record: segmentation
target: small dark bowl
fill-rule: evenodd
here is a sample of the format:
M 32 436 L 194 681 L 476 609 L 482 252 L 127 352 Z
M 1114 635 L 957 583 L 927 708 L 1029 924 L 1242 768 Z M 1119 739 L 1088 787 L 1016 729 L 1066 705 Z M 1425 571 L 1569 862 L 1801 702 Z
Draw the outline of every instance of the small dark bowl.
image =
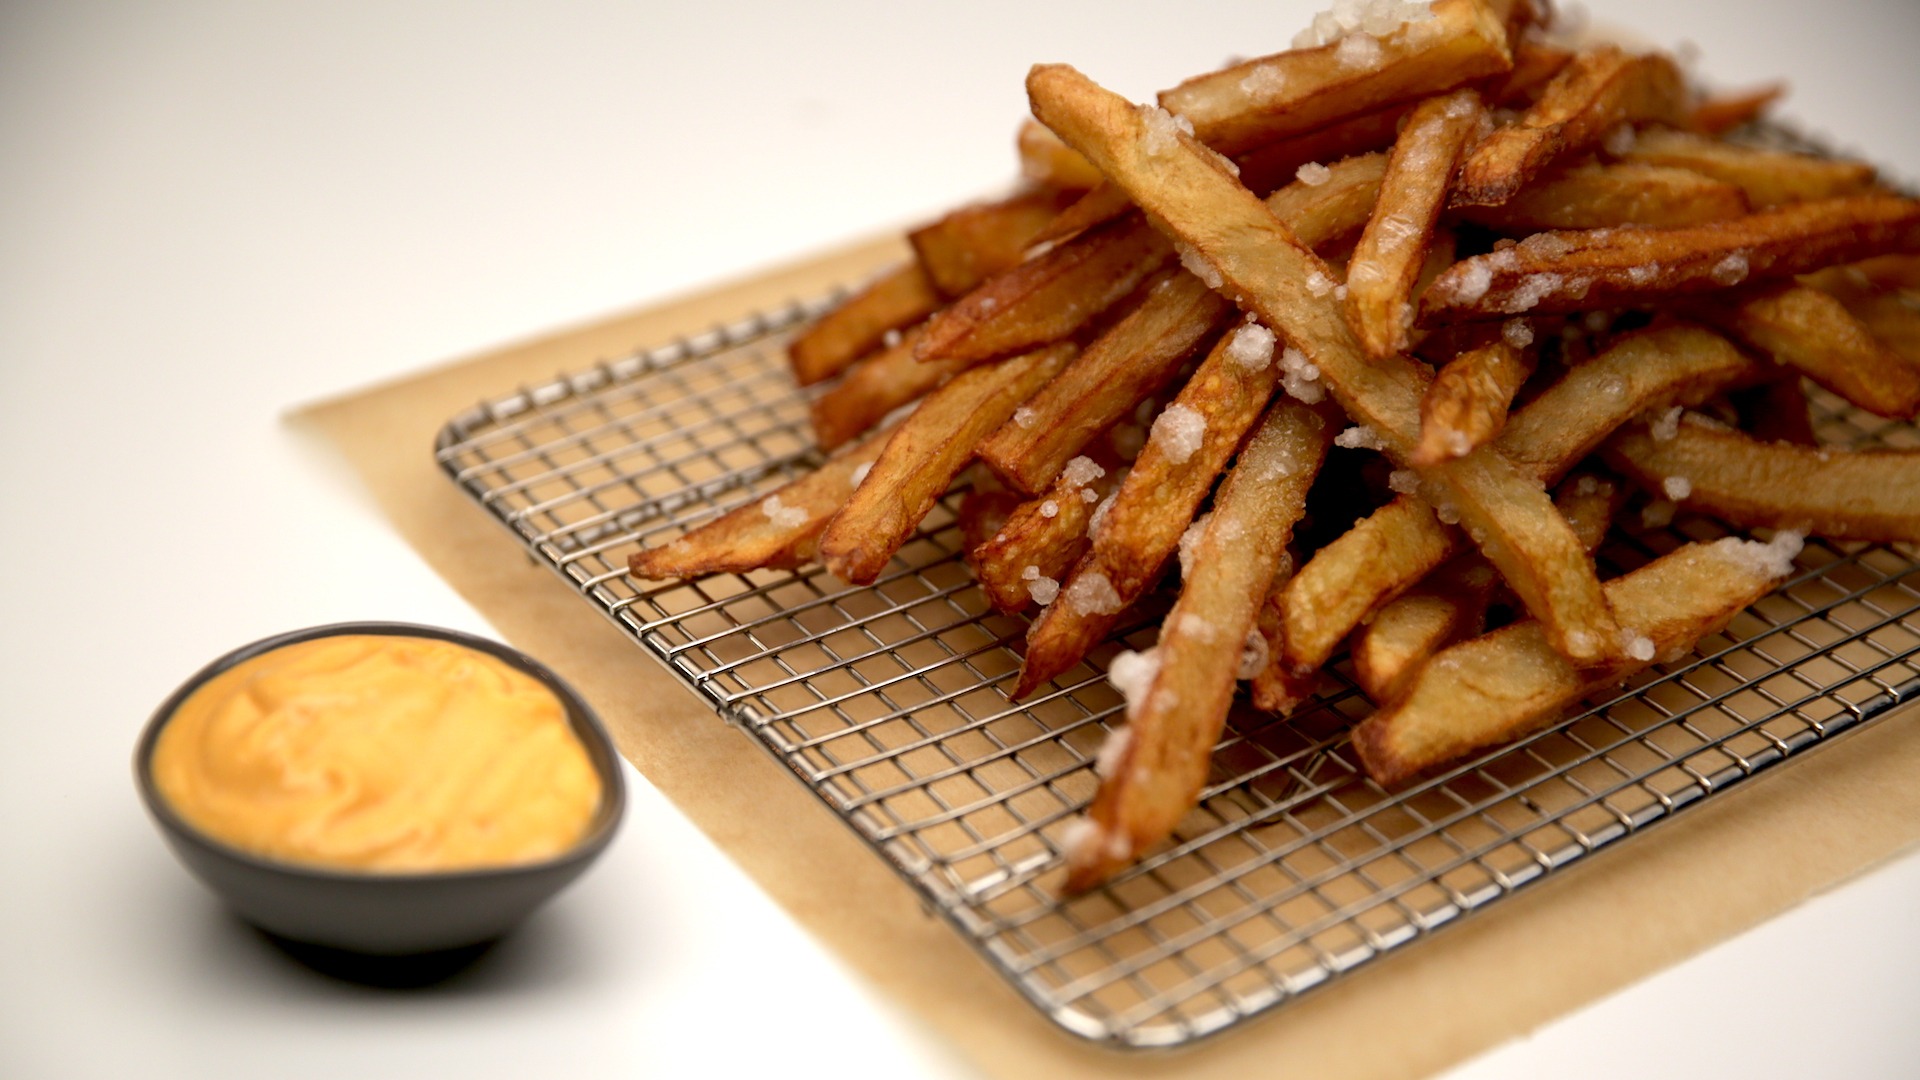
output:
M 584 871 L 609 843 L 623 814 L 625 795 L 617 753 L 593 711 L 567 684 L 540 663 L 505 645 L 448 629 L 399 623 L 366 622 L 320 626 L 271 637 L 229 652 L 194 675 L 160 706 L 142 733 L 135 755 L 136 784 L 149 812 L 179 859 L 246 921 L 286 941 L 368 956 L 399 957 L 469 948 L 501 936 Z M 385 635 L 440 639 L 493 655 L 541 682 L 561 700 L 601 782 L 602 800 L 585 836 L 569 851 L 543 862 L 496 868 L 422 873 L 361 873 L 276 861 L 230 847 L 185 823 L 156 788 L 150 766 L 158 736 L 182 702 L 209 679 L 243 661 L 281 647 L 313 639 L 341 635 Z

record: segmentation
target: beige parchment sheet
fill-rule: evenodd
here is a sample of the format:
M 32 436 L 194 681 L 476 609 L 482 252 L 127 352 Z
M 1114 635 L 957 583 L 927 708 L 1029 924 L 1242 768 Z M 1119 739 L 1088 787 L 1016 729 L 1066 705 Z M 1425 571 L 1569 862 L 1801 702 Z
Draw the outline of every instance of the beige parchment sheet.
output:
M 337 448 L 405 539 L 512 643 L 549 663 L 590 698 L 630 762 L 790 913 L 848 963 L 993 1075 L 1232 1077 L 1286 1074 L 1327 1079 L 1424 1077 L 1528 1031 L 1747 929 L 1915 844 L 1920 830 L 1920 725 L 1905 717 L 1883 722 L 1818 751 L 1274 1013 L 1189 1050 L 1141 1055 L 1094 1048 L 1057 1030 L 1021 998 L 825 807 L 545 568 L 533 565 L 510 536 L 446 480 L 432 459 L 434 435 L 454 413 L 519 387 L 859 279 L 905 250 L 892 239 L 865 244 L 736 284 L 533 340 L 300 410 L 289 421 Z

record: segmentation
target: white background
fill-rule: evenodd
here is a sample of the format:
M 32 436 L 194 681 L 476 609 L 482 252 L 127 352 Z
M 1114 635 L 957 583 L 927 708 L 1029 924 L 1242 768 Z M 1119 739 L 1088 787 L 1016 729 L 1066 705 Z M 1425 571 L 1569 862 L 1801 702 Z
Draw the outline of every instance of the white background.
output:
M 0 4 L 0 583 L 7 706 L 0 732 L 0 1076 L 710 1075 L 754 1068 L 796 1075 L 970 1076 L 964 1060 L 821 951 L 636 775 L 627 827 L 599 868 L 461 979 L 426 993 L 368 991 L 311 975 L 232 922 L 165 852 L 135 801 L 128 757 L 145 715 L 183 676 L 228 647 L 280 630 L 345 618 L 393 618 L 487 629 L 386 527 L 337 465 L 281 428 L 285 408 L 651 299 L 664 298 L 925 217 L 1006 183 L 1027 64 L 1064 59 L 1135 99 L 1228 57 L 1281 48 L 1311 13 L 1302 3 L 751 3 L 17 3 Z M 1463 1067 L 1462 1077 L 1920 1074 L 1913 1004 L 1920 949 L 1920 859 L 1910 856 L 1733 942 Z M 1732 86 L 1793 74 L 1792 115 L 1917 177 L 1920 10 L 1911 0 L 1787 2 L 1623 0 L 1591 5 L 1601 19 L 1641 28 L 1656 43 L 1696 42 L 1713 77 Z

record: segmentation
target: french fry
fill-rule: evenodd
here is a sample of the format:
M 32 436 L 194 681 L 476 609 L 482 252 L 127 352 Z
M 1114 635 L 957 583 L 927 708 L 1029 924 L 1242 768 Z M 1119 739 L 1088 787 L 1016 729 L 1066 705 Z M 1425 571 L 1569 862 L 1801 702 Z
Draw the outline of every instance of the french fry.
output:
M 1049 129 L 1030 118 L 1024 118 L 1018 131 L 1016 140 L 1022 176 L 1031 182 L 1065 190 L 1083 192 L 1100 184 L 1104 178 L 1086 159 L 1060 141 Z
M 809 326 L 789 343 L 789 359 L 796 381 L 804 387 L 831 377 L 880 344 L 888 331 L 903 328 L 926 317 L 941 305 L 941 297 L 917 262 L 910 262 L 881 276 Z
M 1080 830 L 1081 841 L 1069 849 L 1067 890 L 1080 891 L 1094 886 L 1167 837 L 1198 798 L 1208 774 L 1212 749 L 1223 729 L 1260 601 L 1266 596 L 1337 424 L 1316 410 L 1284 398 L 1272 406 L 1223 481 L 1211 515 L 1194 542 L 1190 572 L 1184 572 L 1181 594 L 1162 629 L 1150 678 L 1129 697 L 1127 728 L 1111 737 L 1120 744 L 1102 751 L 1103 780 Z
M 1861 195 L 1793 204 L 1721 222 L 1667 229 L 1615 229 L 1539 233 L 1516 246 L 1462 260 L 1442 275 L 1421 297 L 1421 321 L 1432 324 L 1530 312 L 1540 314 L 1654 304 L 1699 292 L 1724 289 L 1752 279 L 1787 276 L 1874 255 L 1920 249 L 1920 202 L 1888 195 Z
M 919 261 L 935 288 L 946 297 L 959 297 L 980 285 L 986 278 L 1019 264 L 1034 236 L 1066 206 L 1070 194 L 1056 188 L 1036 188 L 997 201 L 964 207 L 907 234 Z
M 1680 168 L 1630 162 L 1607 164 L 1583 164 L 1542 177 L 1499 206 L 1462 207 L 1461 218 L 1505 232 L 1526 233 L 1547 230 L 1601 229 L 1629 225 L 1668 227 L 1699 224 L 1739 217 L 1750 211 L 1746 197 L 1740 186 Z
M 1396 698 L 1421 664 L 1446 645 L 1481 632 L 1488 607 L 1499 587 L 1498 573 L 1478 554 L 1465 554 L 1449 561 L 1414 588 L 1382 607 L 1372 619 L 1355 630 L 1350 650 L 1356 683 L 1376 704 Z
M 1688 128 L 1703 134 L 1718 136 L 1757 119 L 1776 101 L 1785 94 L 1785 83 L 1774 83 L 1746 90 L 1708 96 L 1695 103 Z
M 1608 463 L 1649 490 L 1737 525 L 1795 529 L 1833 538 L 1878 541 L 1920 541 L 1920 450 L 1857 450 L 1761 442 L 1741 432 L 1710 426 L 1690 414 L 1664 439 L 1641 424 L 1622 429 L 1609 440 L 1603 453 Z
M 1164 386 L 1185 359 L 1224 321 L 1232 307 L 1185 269 L 1169 269 L 1169 279 L 1149 291 L 1142 305 L 1104 335 L 1027 405 L 1033 411 L 995 434 L 981 448 L 981 457 L 1013 486 L 1037 493 L 1088 441 Z M 1370 154 L 1337 162 L 1318 183 L 1296 182 L 1270 195 L 1266 203 L 1310 247 L 1361 227 L 1371 211 L 1385 167 L 1384 155 Z
M 1390 152 L 1374 210 L 1349 261 L 1347 272 L 1347 317 L 1363 349 L 1375 359 L 1406 349 L 1414 312 L 1411 301 L 1453 174 L 1484 116 L 1476 91 L 1464 89 L 1426 100 L 1414 109 Z
M 974 363 L 1063 339 L 1075 332 L 1130 292 L 1171 257 L 1171 248 L 1161 236 L 1136 216 L 1111 222 L 992 277 L 931 319 L 916 353 L 923 362 L 943 361 Z
M 1167 385 L 1191 355 L 1210 341 L 1231 311 L 1232 306 L 1179 266 L 1162 270 L 1141 305 L 1101 336 L 979 448 L 980 457 L 1012 486 L 1033 495 L 1045 490 L 1064 466 L 1101 432 Z
M 1611 432 L 1643 412 L 1680 403 L 1695 404 L 1732 386 L 1759 380 L 1764 369 L 1717 335 L 1697 327 L 1674 326 L 1627 336 L 1597 357 L 1576 368 L 1510 417 L 1493 447 L 1541 483 L 1553 483 L 1575 463 L 1597 448 Z M 1291 672 L 1318 669 L 1367 613 L 1394 597 L 1465 547 L 1421 500 L 1404 494 L 1322 549 L 1292 577 L 1280 607 L 1285 617 L 1280 654 Z
M 1877 179 L 1873 167 L 1861 162 L 1756 148 L 1682 131 L 1651 129 L 1638 133 L 1629 149 L 1620 155 L 1624 160 L 1680 168 L 1740 186 L 1755 209 L 1797 202 L 1865 193 L 1873 188 Z
M 1456 205 L 1498 205 L 1508 201 L 1549 165 L 1597 145 L 1618 124 L 1645 121 L 1679 124 L 1687 121 L 1689 100 L 1683 76 L 1671 60 L 1659 54 L 1632 56 L 1613 46 L 1602 46 L 1577 54 L 1553 79 L 1514 125 L 1495 131 L 1477 145 L 1464 164 L 1452 197 Z
M 1801 281 L 1835 297 L 1884 345 L 1915 364 L 1920 364 L 1920 259 L 1901 256 L 1887 256 L 1852 265 L 1828 268 L 1802 277 Z
M 1342 317 L 1327 268 L 1257 199 L 1216 166 L 1211 156 L 1159 111 L 1141 111 L 1063 65 L 1039 65 L 1029 73 L 1028 88 L 1035 115 L 1128 191 L 1157 224 L 1189 246 L 1191 257 L 1211 265 L 1221 278 L 1221 287 L 1305 354 L 1352 420 L 1372 431 L 1391 457 L 1404 462 L 1417 439 L 1419 400 L 1430 377 L 1422 366 L 1398 354 L 1373 362 L 1364 357 Z M 1581 661 L 1599 658 L 1617 647 L 1618 635 L 1590 561 L 1542 492 L 1497 454 L 1480 451 L 1421 471 L 1422 484 L 1433 484 L 1438 498 L 1457 511 L 1530 611 L 1542 616 L 1557 646 Z
M 973 455 L 977 442 L 1007 419 L 1016 407 L 1062 368 L 1075 351 L 1071 344 L 1059 343 L 994 364 L 965 371 L 927 397 L 894 431 L 861 484 L 819 537 L 819 553 L 828 570 L 854 584 L 871 584 Z
M 641 579 L 693 578 L 709 574 L 767 568 L 792 569 L 812 561 L 817 553 L 817 541 L 831 519 L 845 505 L 885 446 L 892 431 L 880 431 L 830 459 L 819 468 L 664 545 L 643 550 L 629 558 L 629 572 Z
M 1285 662 L 1283 655 L 1284 612 L 1283 608 L 1286 583 L 1291 571 L 1284 564 L 1258 613 L 1257 626 L 1267 651 L 1267 660 L 1250 684 L 1252 704 L 1261 711 L 1284 716 L 1317 694 L 1324 680 L 1319 668 L 1296 674 Z
M 856 362 L 839 383 L 813 400 L 808 407 L 817 443 L 822 450 L 837 449 L 881 421 L 894 410 L 922 396 L 969 365 L 955 362 L 919 363 L 914 352 L 923 327 L 909 330 L 893 345 Z
M 1504 76 L 1489 81 L 1486 97 L 1489 104 L 1496 107 L 1512 107 L 1530 105 L 1538 95 L 1574 58 L 1575 52 L 1546 40 L 1529 35 L 1516 35 L 1509 31 L 1509 40 L 1512 44 L 1513 69 Z
M 1500 15 L 1479 0 L 1440 0 L 1432 5 L 1432 18 L 1408 23 L 1381 37 L 1355 33 L 1336 43 L 1289 51 L 1248 61 L 1188 80 L 1158 95 L 1161 107 L 1191 122 L 1195 139 L 1223 153 L 1235 154 L 1270 141 L 1319 129 L 1360 113 L 1453 89 L 1477 79 L 1505 74 L 1513 65 Z
M 1836 298 L 1818 289 L 1790 282 L 1761 288 L 1738 299 L 1718 300 L 1698 305 L 1696 313 L 1861 408 L 1883 417 L 1910 418 L 1920 411 L 1920 365 L 1887 347 Z
M 1055 602 L 1047 606 L 1029 629 L 1025 658 L 1012 696 L 1017 700 L 1076 663 L 1109 632 L 1120 614 L 1154 583 L 1225 464 L 1260 417 L 1280 378 L 1271 335 L 1265 336 L 1266 354 L 1260 356 L 1258 328 L 1244 327 L 1220 339 L 1172 404 L 1156 419 L 1150 439 L 1110 502 L 1092 525 L 1090 548 L 1075 566 Z
M 1555 492 L 1555 503 L 1583 544 L 1590 552 L 1598 548 L 1611 524 L 1625 503 L 1627 495 L 1626 489 L 1612 480 L 1590 472 L 1583 472 L 1566 479 Z
M 1504 340 L 1496 340 L 1462 353 L 1439 370 L 1421 401 L 1421 439 L 1410 460 L 1417 466 L 1430 465 L 1464 455 L 1492 440 L 1504 426 L 1513 397 L 1533 370 L 1532 355 Z
M 1085 552 L 1088 545 L 1086 529 L 1096 506 L 1117 488 L 1127 470 L 1110 460 L 1104 465 L 1084 456 L 1073 460 L 1044 494 L 1023 501 L 991 536 L 969 544 L 968 560 L 990 603 L 1000 612 L 1013 614 L 1035 603 L 1051 603 L 1061 580 Z
M 1361 722 L 1353 733 L 1353 746 L 1368 775 L 1382 785 L 1393 786 L 1479 750 L 1517 739 L 1555 719 L 1566 706 L 1614 685 L 1661 656 L 1681 654 L 1788 577 L 1801 543 L 1798 533 L 1780 533 L 1770 545 L 1731 537 L 1710 543 L 1689 544 L 1607 584 L 1608 599 L 1636 639 L 1626 655 L 1599 667 L 1577 670 L 1551 648 L 1536 621 L 1527 620 L 1449 648 L 1424 665 L 1401 696 Z

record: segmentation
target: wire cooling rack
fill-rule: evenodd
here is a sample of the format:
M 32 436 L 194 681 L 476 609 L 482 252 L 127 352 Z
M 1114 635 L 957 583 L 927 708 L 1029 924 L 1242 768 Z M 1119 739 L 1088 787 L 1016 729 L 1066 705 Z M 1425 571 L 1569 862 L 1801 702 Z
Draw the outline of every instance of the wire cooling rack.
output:
M 824 304 L 796 306 L 517 392 L 453 418 L 436 451 L 447 474 L 588 601 L 787 767 L 1045 1015 L 1076 1035 L 1125 1047 L 1177 1046 L 1278 1006 L 1920 696 L 1920 567 L 1911 548 L 1809 541 L 1792 580 L 1678 662 L 1655 667 L 1591 709 L 1523 742 L 1396 793 L 1379 788 L 1360 773 L 1345 733 L 1370 708 L 1337 663 L 1334 688 L 1285 721 L 1237 707 L 1216 753 L 1203 799 L 1168 843 L 1093 894 L 1062 900 L 1062 834 L 1096 789 L 1092 759 L 1122 710 L 1103 670 L 1118 649 L 1151 645 L 1158 619 L 1152 609 L 1025 705 L 1007 700 L 1027 622 L 992 613 L 963 563 L 951 494 L 872 587 L 849 587 L 816 568 L 643 584 L 625 575 L 626 559 L 786 482 L 815 465 L 804 395 L 787 376 L 783 350 L 791 329 Z M 1605 573 L 1623 572 L 1683 543 L 1725 534 L 1712 520 L 1683 514 L 1668 527 L 1619 534 L 1598 554 Z M 1818 426 L 1825 440 L 1855 446 L 1920 446 L 1914 427 L 1879 421 L 1820 396 Z

